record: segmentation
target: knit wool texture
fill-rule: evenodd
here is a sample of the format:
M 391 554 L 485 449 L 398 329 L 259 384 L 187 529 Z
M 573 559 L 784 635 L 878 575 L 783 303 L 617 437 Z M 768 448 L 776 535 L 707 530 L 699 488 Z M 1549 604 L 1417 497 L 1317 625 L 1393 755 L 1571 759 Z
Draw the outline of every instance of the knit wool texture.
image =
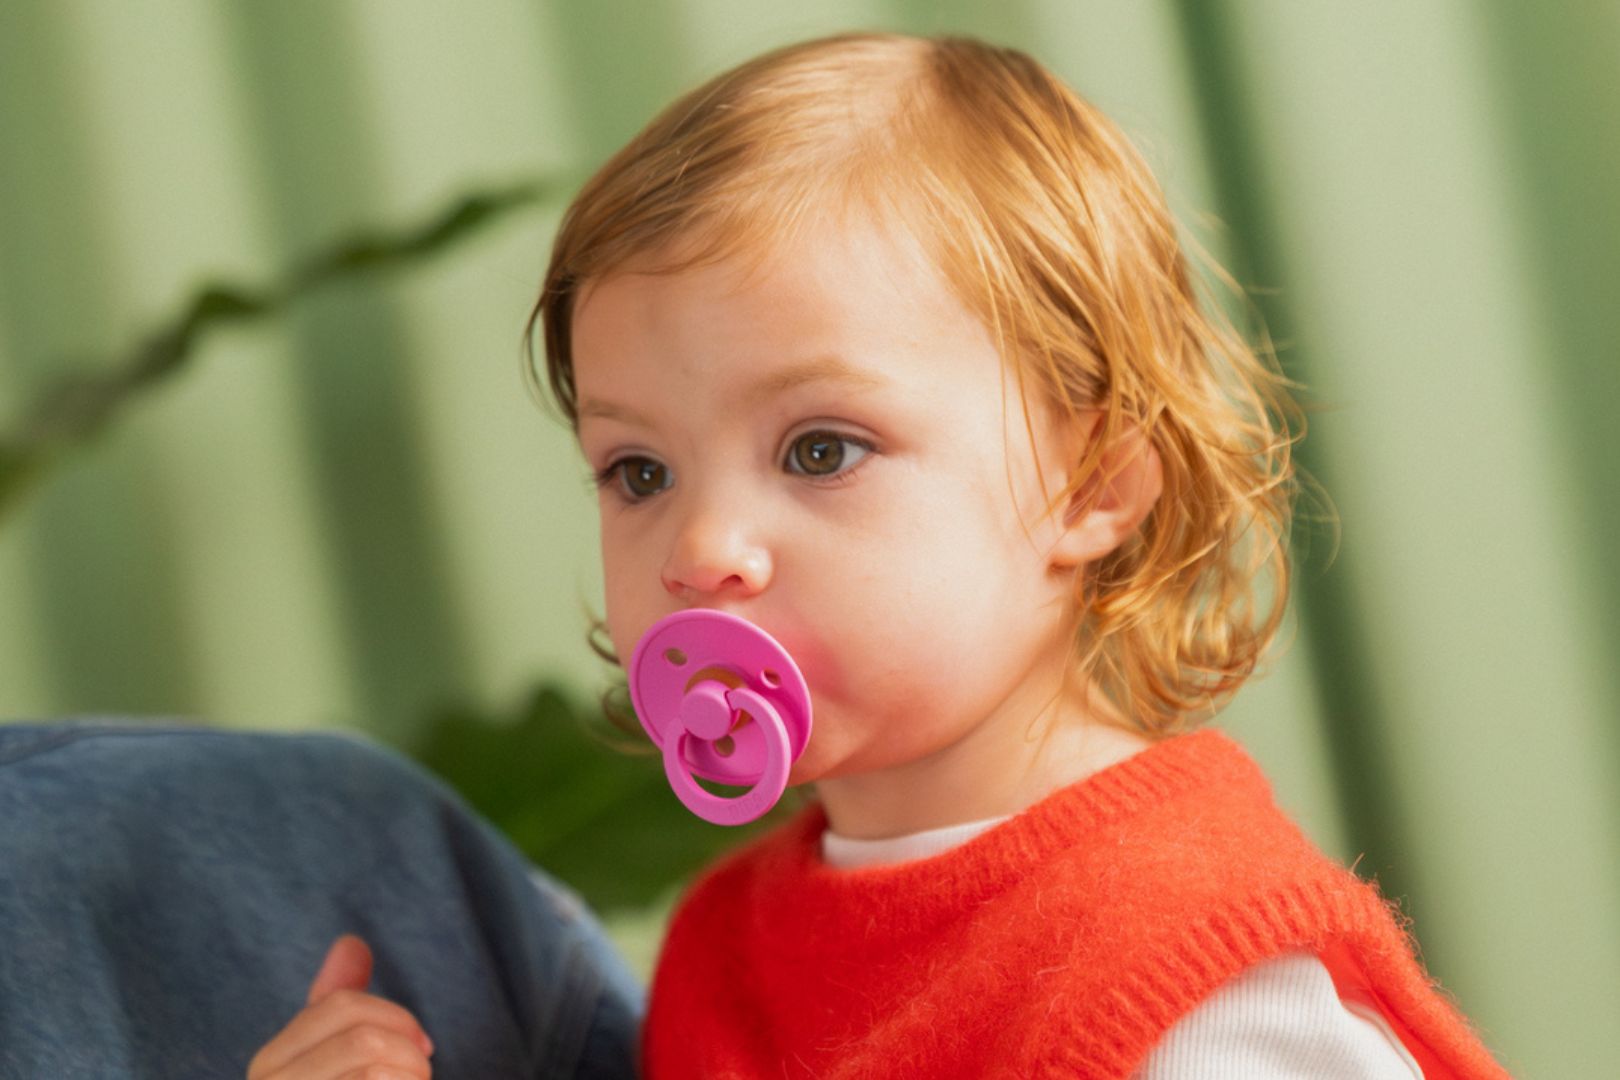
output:
M 1276 806 L 1262 772 L 1236 742 L 1214 729 L 1169 738 L 1060 792 L 955 849 L 908 864 L 847 870 L 828 868 L 818 857 L 826 816 L 818 805 L 722 862 L 693 885 L 674 915 L 655 973 L 643 1045 L 645 1073 L 654 1080 L 780 1077 L 843 1080 L 895 1077 L 1128 1077 L 1174 1022 L 1242 970 L 1289 951 L 1321 955 L 1339 983 L 1372 1000 L 1417 1058 L 1428 1078 L 1507 1076 L 1418 962 L 1399 914 L 1368 884 L 1322 854 Z

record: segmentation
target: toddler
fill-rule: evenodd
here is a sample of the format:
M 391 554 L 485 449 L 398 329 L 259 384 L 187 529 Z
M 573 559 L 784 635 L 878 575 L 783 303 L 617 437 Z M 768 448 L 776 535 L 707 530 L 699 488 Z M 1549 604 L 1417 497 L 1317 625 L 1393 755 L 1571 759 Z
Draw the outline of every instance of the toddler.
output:
M 609 659 L 623 658 L 659 619 L 690 607 L 735 613 L 768 632 L 798 661 L 814 701 L 815 732 L 788 778 L 817 796 L 796 818 L 707 872 L 680 901 L 658 960 L 641 1049 L 649 1078 L 1504 1076 L 1498 1065 L 1418 964 L 1398 918 L 1372 888 L 1326 858 L 1277 809 L 1257 766 L 1224 734 L 1199 729 L 1255 669 L 1283 617 L 1298 410 L 1278 369 L 1199 303 L 1162 197 L 1142 161 L 1111 123 L 1027 55 L 974 41 L 861 34 L 802 43 L 753 59 L 676 101 L 600 170 L 566 212 L 534 317 L 543 327 L 548 387 L 573 427 L 598 487 Z M 340 1030 L 315 1003 L 264 1050 L 256 1076 L 303 1076 L 286 1064 Z M 397 1037 L 400 1075 L 428 1075 L 417 1027 L 396 1005 L 349 995 Z M 322 979 L 357 958 L 335 947 Z

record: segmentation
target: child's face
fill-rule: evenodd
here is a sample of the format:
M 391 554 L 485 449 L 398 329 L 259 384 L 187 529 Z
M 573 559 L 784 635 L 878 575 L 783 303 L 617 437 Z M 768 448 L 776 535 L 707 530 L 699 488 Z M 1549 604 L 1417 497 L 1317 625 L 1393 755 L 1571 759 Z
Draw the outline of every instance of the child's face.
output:
M 790 651 L 806 675 L 816 714 L 813 738 L 791 777 L 793 783 L 884 772 L 912 781 L 954 757 L 994 754 L 993 745 L 1021 737 L 1054 689 L 1071 630 L 1067 597 L 1074 568 L 1051 565 L 1061 515 L 1036 519 L 1083 449 L 1031 405 L 1048 490 L 1040 489 L 1015 381 L 1003 369 L 989 334 L 922 259 L 866 225 L 826 228 L 794 249 L 777 251 L 751 279 L 733 261 L 665 276 L 620 273 L 590 284 L 577 303 L 573 343 L 581 446 L 593 471 L 620 464 L 598 495 L 607 623 L 616 652 L 627 660 L 639 638 L 660 617 L 691 606 L 731 611 L 763 627 Z

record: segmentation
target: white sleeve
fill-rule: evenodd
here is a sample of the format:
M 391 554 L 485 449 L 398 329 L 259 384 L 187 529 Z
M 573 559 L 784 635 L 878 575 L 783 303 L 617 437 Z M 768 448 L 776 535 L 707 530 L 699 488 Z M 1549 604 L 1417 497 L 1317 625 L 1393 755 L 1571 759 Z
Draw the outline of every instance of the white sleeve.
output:
M 1422 1071 L 1376 1009 L 1340 999 L 1325 965 L 1314 955 L 1297 952 L 1263 963 L 1235 978 L 1175 1024 L 1152 1051 L 1134 1076 L 1137 1080 L 1277 1080 L 1284 1078 L 1390 1078 L 1422 1080 Z

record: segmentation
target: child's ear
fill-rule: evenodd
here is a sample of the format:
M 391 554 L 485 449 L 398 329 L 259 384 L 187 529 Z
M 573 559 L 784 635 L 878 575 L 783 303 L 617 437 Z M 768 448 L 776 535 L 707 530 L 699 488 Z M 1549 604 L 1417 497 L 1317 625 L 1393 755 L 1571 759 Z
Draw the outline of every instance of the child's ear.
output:
M 1060 533 L 1049 555 L 1050 565 L 1058 569 L 1071 569 L 1098 560 L 1116 549 L 1139 528 L 1163 492 L 1162 464 L 1157 450 L 1137 426 L 1128 424 L 1102 456 L 1098 467 L 1064 507 Z M 1100 435 L 1103 416 L 1102 412 L 1086 413 L 1078 430 L 1085 436 L 1072 442 L 1068 463 L 1070 471 L 1078 468 L 1092 439 Z

